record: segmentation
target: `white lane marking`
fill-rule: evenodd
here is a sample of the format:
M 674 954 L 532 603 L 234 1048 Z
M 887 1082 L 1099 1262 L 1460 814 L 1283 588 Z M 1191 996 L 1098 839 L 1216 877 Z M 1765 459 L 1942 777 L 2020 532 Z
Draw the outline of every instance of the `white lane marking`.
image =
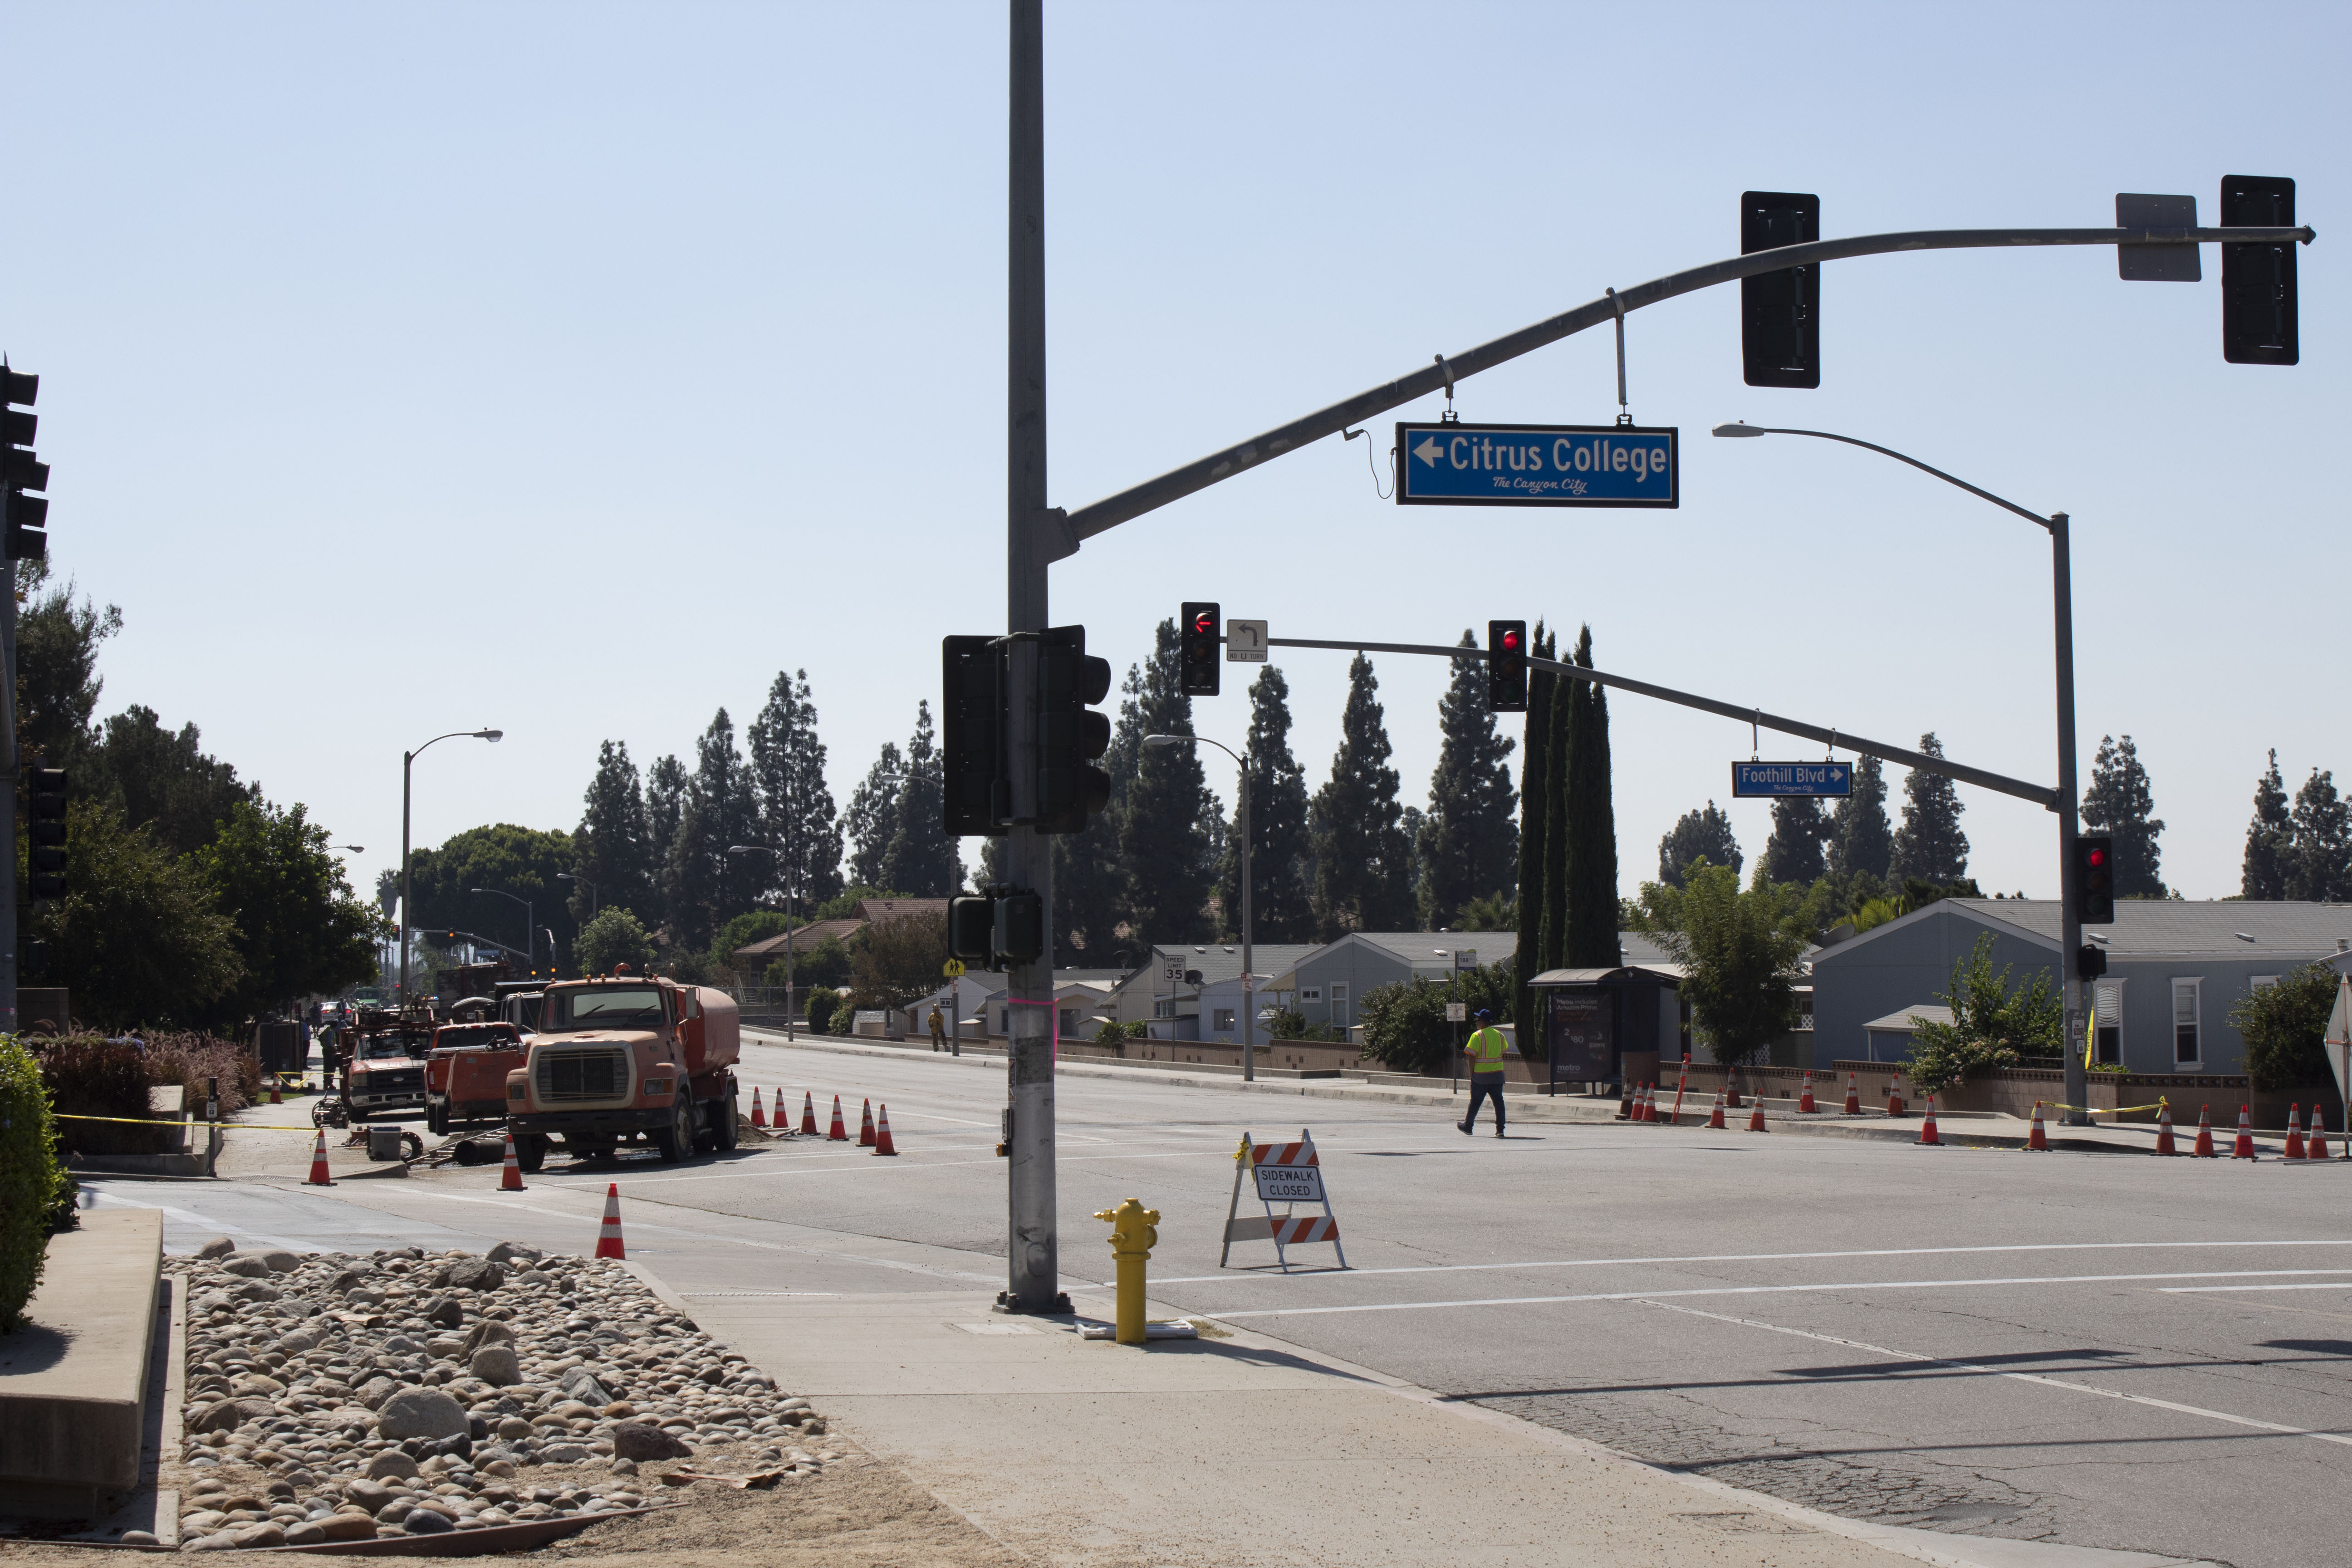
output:
M 2273 1241 L 2238 1240 L 2027 1244 L 1780 1253 L 1612 1258 L 1349 1269 L 1349 1277 L 1666 1264 L 1687 1264 L 2116 1249 L 2159 1250 L 2171 1249 L 2352 1246 L 2352 1238 L 2317 1238 Z M 1152 1279 L 1155 1286 L 1244 1279 L 1230 1270 L 1217 1275 Z
M 2047 1375 L 2008 1371 L 1968 1362 L 1897 1350 L 1854 1340 L 1654 1301 L 1643 1302 L 1664 1310 L 1867 1352 L 1902 1361 L 1953 1368 L 2057 1389 L 2071 1393 L 2121 1401 L 2281 1435 L 2301 1436 L 2352 1447 L 2352 1436 L 2272 1423 L 2203 1407 L 2065 1381 Z
M 98 1194 L 103 1205 L 152 1208 L 183 1224 L 243 1237 L 285 1250 L 307 1253 L 342 1250 L 340 1243 L 299 1239 L 217 1219 L 192 1209 L 164 1204 L 145 1202 L 137 1196 L 124 1195 L 97 1183 L 85 1181 L 83 1184 Z M 207 1190 L 224 1195 L 237 1194 L 280 1199 L 285 1195 L 275 1188 L 238 1184 L 211 1187 Z M 436 1225 L 431 1227 L 440 1237 L 475 1237 L 480 1234 Z M 372 1227 L 357 1226 L 342 1233 L 342 1238 L 369 1233 Z M 378 1234 L 388 1236 L 399 1234 L 392 1227 L 383 1227 Z M 381 1213 L 356 1205 L 344 1205 L 367 1214 Z
M 1222 1321 L 1304 1315 L 1321 1315 L 1532 1304 L 1555 1304 L 1678 1298 L 1874 1290 L 2146 1281 L 2169 1279 L 2352 1273 L 2352 1268 L 2218 1271 L 1909 1280 L 1723 1287 L 1660 1291 L 1654 1289 L 1602 1293 L 1272 1309 L 1234 1311 L 1206 1311 L 1202 1315 Z
M 2341 1289 L 2352 1285 L 2352 1281 L 2336 1282 L 2322 1283 L 2159 1288 L 2159 1293 L 2201 1293 L 2218 1291 L 2260 1290 L 2299 1290 Z

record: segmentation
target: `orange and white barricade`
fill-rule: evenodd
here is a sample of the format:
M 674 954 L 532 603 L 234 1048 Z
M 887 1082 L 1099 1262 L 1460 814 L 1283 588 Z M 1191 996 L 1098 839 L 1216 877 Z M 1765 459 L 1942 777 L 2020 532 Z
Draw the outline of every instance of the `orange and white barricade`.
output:
M 1245 1132 L 1234 1156 L 1236 1169 L 1219 1267 L 1225 1268 L 1234 1242 L 1266 1239 L 1275 1243 L 1279 1266 L 1287 1272 L 1287 1247 L 1328 1243 L 1334 1247 L 1340 1268 L 1348 1268 L 1337 1224 L 1310 1133 L 1303 1128 L 1299 1142 L 1256 1145 Z M 1264 1215 L 1241 1213 L 1240 1198 L 1244 1176 L 1248 1176 Z M 1298 1213 L 1298 1205 L 1321 1205 L 1321 1215 Z

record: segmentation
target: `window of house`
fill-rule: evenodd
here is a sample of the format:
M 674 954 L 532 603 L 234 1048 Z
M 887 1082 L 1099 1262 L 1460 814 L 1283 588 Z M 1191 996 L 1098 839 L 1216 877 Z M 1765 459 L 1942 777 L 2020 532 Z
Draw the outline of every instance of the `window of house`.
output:
M 1232 1008 L 1213 1008 L 1213 1030 L 1222 1033 L 1231 1033 L 1235 1027 L 1236 1012 Z
M 1320 986 L 1301 986 L 1297 993 L 1297 1001 L 1302 1005 L 1309 1004 L 1319 1004 L 1322 999 L 1322 992 Z
M 1000 1008 L 997 1019 L 997 1033 L 1009 1037 L 1009 1008 Z
M 1163 1019 L 1170 1019 L 1176 1016 L 1176 999 L 1172 997 L 1154 999 L 1154 1017 Z
M 1332 983 L 1329 987 L 1331 1021 L 1343 1026 L 1347 1024 L 1346 1011 L 1349 999 L 1349 985 L 1345 983 Z
M 2201 1061 L 2200 1027 L 2201 977 L 2173 979 L 2172 987 L 2176 1065 L 2197 1065 Z
M 2101 1065 L 2122 1065 L 2122 1013 L 2121 1005 L 2122 981 L 2103 981 L 2095 983 L 2094 994 L 2095 1036 L 2095 1060 Z
M 1078 1009 L 1072 1007 L 1058 1008 L 1059 1034 L 1062 1038 L 1075 1037 L 1078 1029 Z

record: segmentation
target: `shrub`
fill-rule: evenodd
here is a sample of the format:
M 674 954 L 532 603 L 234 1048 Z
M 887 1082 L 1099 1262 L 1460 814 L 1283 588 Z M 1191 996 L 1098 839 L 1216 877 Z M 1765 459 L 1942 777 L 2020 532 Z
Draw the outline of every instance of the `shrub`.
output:
M 2012 991 L 2008 984 L 2011 966 L 2004 966 L 1997 975 L 1991 967 L 1992 938 L 1989 933 L 1979 936 L 1969 957 L 1954 965 L 1951 991 L 1937 998 L 1951 1007 L 1955 1020 L 1949 1025 L 1922 1022 L 1915 1026 L 1909 1063 L 1914 1081 L 1922 1095 L 1931 1095 L 1966 1079 L 2017 1066 L 2021 1056 L 2050 1056 L 2064 1049 L 2063 1007 L 2045 973 L 2036 973 L 2029 984 Z
M 1138 1039 L 1148 1038 L 1150 1034 L 1149 1021 L 1139 1019 L 1129 1022 L 1124 1026 L 1127 1037 Z
M 0 1036 L 0 1334 L 21 1328 L 23 1309 L 40 1279 L 54 1209 L 62 1185 L 69 1185 L 56 1159 L 54 1125 L 39 1067 L 18 1037 Z
M 160 1152 L 165 1141 L 162 1129 L 127 1124 L 150 1117 L 148 1060 L 136 1046 L 110 1043 L 100 1037 L 68 1037 L 40 1044 L 37 1058 L 47 1089 L 58 1147 L 63 1152 L 84 1155 L 144 1154 Z
M 1267 1038 L 1297 1040 L 1306 1037 L 1307 1025 L 1304 1013 L 1295 1009 L 1276 1010 L 1267 1020 L 1265 1033 Z
M 257 1055 L 232 1041 L 206 1034 L 173 1032 L 146 1035 L 148 1079 L 152 1086 L 179 1085 L 184 1090 L 184 1106 L 201 1115 L 208 1080 L 218 1080 L 221 1110 L 226 1114 L 260 1102 L 264 1088 Z
M 2227 1021 L 2242 1035 L 2246 1045 L 2246 1070 L 2254 1088 L 2267 1091 L 2331 1084 L 2334 1077 L 2322 1045 L 2338 987 L 2338 975 L 2327 963 L 2320 962 L 2297 969 L 2269 986 L 2251 991 L 2233 1006 Z
M 828 1034 L 831 1019 L 841 1000 L 839 993 L 828 988 L 815 988 L 806 994 L 805 1016 L 810 1032 L 818 1035 Z
M 1127 1026 L 1115 1020 L 1105 1019 L 1098 1027 L 1095 1037 L 1095 1043 L 1105 1045 L 1122 1044 L 1129 1037 Z

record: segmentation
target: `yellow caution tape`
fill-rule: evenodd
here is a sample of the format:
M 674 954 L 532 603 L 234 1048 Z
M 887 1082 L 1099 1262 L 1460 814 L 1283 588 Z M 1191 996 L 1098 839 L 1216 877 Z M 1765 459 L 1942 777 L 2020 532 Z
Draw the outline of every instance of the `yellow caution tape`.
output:
M 314 1125 L 290 1126 L 287 1125 L 239 1123 L 227 1121 L 210 1121 L 193 1118 L 186 1121 L 109 1117 L 53 1113 L 53 1120 L 65 1120 L 132 1124 L 173 1128 L 194 1126 L 313 1132 L 321 1130 Z
M 2162 1099 L 2157 1103 L 2137 1106 L 2105 1108 L 2075 1106 L 2061 1102 L 2042 1101 L 2039 1103 L 2051 1109 L 2079 1111 L 2088 1114 L 2118 1114 L 2158 1110 L 2166 1108 L 2168 1102 Z

